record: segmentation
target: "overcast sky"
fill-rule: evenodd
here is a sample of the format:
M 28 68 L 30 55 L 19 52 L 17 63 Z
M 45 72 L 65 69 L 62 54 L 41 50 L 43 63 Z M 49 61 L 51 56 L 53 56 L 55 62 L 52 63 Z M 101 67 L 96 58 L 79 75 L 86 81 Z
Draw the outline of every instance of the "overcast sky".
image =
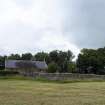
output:
M 21 53 L 30 52 L 34 53 L 40 51 L 50 51 L 56 49 L 62 50 L 66 50 L 70 49 L 76 55 L 78 54 L 81 48 L 93 48 L 104 47 L 105 45 L 105 0 L 0 0 L 0 54 Z

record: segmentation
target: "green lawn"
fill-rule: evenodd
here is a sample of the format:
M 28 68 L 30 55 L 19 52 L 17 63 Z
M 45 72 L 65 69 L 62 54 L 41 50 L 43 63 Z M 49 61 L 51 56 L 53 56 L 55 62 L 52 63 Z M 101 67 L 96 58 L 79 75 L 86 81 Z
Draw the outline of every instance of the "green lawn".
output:
M 5 80 L 1 79 L 0 82 L 0 105 L 105 105 L 105 82 L 86 82 L 68 83 L 46 83 L 30 80 L 13 80 L 9 79 Z

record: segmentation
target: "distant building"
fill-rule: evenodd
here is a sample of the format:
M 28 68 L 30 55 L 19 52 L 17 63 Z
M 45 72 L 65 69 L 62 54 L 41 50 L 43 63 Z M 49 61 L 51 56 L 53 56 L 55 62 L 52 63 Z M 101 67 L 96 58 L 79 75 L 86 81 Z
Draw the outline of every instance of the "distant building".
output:
M 45 61 L 36 61 L 22 60 L 6 60 L 5 63 L 5 69 L 13 69 L 18 70 L 19 68 L 19 70 L 23 69 L 27 69 L 31 70 L 32 69 L 38 71 L 38 72 L 45 71 L 48 67 Z

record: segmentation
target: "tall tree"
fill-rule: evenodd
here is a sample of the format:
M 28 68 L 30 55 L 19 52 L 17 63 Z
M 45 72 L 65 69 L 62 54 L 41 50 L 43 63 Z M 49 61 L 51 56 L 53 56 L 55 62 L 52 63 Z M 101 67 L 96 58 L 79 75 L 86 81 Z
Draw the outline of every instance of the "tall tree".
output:
M 21 59 L 24 60 L 31 60 L 33 57 L 34 56 L 30 53 L 25 53 L 24 55 L 23 53 Z

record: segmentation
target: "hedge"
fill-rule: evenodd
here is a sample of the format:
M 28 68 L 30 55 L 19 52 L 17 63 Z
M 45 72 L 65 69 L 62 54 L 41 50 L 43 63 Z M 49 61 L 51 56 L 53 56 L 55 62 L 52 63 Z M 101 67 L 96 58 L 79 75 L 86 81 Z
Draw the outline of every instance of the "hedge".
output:
M 15 75 L 19 74 L 19 72 L 15 71 L 9 71 L 3 70 L 1 71 L 0 72 L 0 76 L 4 76 Z

